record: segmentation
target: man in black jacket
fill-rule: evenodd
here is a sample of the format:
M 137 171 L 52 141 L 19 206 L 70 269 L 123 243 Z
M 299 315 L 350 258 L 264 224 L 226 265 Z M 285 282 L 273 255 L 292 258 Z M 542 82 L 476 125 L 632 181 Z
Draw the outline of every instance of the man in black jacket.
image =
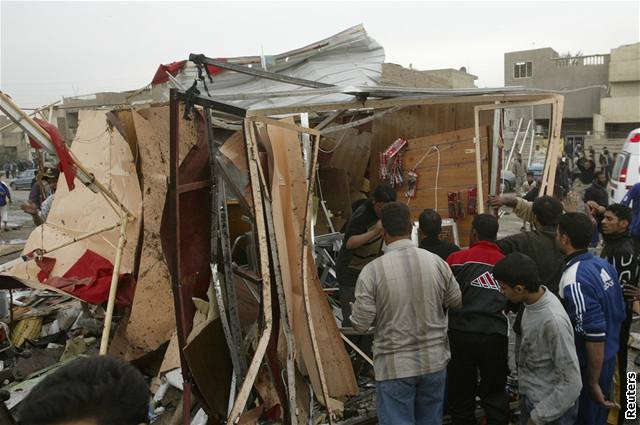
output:
M 620 348 L 618 354 L 618 367 L 620 378 L 620 394 L 621 398 L 619 402 L 622 407 L 626 406 L 626 376 L 629 334 L 633 313 L 632 309 L 633 297 L 629 295 L 638 287 L 638 259 L 634 253 L 633 242 L 629 234 L 629 227 L 632 217 L 631 208 L 618 204 L 611 204 L 605 208 L 601 207 L 596 211 L 603 216 L 601 227 L 604 243 L 601 256 L 615 267 L 621 284 L 625 288 L 626 318 L 621 327 L 620 340 Z M 618 416 L 618 424 L 624 423 L 624 416 L 621 412 Z
M 533 202 L 534 228 L 530 231 L 517 234 L 498 240 L 497 244 L 505 255 L 510 253 L 517 252 L 525 254 L 534 260 L 539 270 L 541 280 L 554 294 L 558 295 L 558 287 L 564 266 L 564 256 L 556 239 L 556 230 L 558 222 L 563 213 L 563 207 L 560 201 L 550 196 L 543 196 L 538 198 Z
M 492 274 L 493 266 L 504 257 L 495 241 L 499 226 L 497 218 L 489 214 L 481 214 L 474 217 L 471 233 L 471 244 L 469 248 L 450 254 L 447 260 L 461 288 L 463 304 L 462 309 L 449 312 L 449 337 L 451 353 L 451 360 L 448 367 L 448 399 L 451 418 L 454 425 L 476 424 L 475 413 L 475 397 L 479 396 L 487 417 L 489 425 L 507 425 L 509 415 L 508 400 L 504 390 L 508 373 L 508 322 L 504 312 L 507 302 Z M 481 381 L 478 386 L 478 373 Z
M 440 215 L 433 209 L 425 209 L 419 217 L 419 227 L 421 240 L 419 246 L 420 247 L 439 256 L 445 261 L 446 261 L 448 257 L 451 253 L 461 250 L 458 246 L 448 241 L 438 239 L 442 229 L 442 220 Z

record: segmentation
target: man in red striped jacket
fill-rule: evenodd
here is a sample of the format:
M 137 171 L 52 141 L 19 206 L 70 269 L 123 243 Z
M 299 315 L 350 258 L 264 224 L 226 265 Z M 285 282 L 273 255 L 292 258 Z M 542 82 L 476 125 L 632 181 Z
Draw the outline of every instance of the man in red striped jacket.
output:
M 508 373 L 508 341 L 507 337 L 508 321 L 504 313 L 507 302 L 492 274 L 493 266 L 505 256 L 495 242 L 499 226 L 497 218 L 489 214 L 480 214 L 473 219 L 470 248 L 450 254 L 447 260 L 460 286 L 462 294 L 463 305 L 461 309 L 449 312 L 449 337 L 452 358 L 448 366 L 448 400 L 451 417 L 454 425 L 476 424 L 475 413 L 475 397 L 479 396 L 487 417 L 488 425 L 506 425 L 508 421 L 508 400 L 504 390 Z M 478 386 L 478 374 L 482 377 Z

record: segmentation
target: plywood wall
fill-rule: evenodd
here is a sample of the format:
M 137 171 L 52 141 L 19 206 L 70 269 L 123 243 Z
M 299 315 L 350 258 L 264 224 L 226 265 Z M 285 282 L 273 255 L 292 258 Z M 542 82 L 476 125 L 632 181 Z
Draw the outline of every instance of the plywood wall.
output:
M 452 141 L 463 141 L 441 152 L 441 166 L 438 185 L 442 189 L 438 191 L 438 211 L 444 219 L 449 217 L 447 206 L 447 191 L 465 191 L 475 185 L 475 151 L 471 152 L 473 148 L 474 106 L 478 103 L 459 103 L 405 107 L 397 112 L 382 116 L 373 122 L 370 164 L 372 188 L 378 184 L 378 163 L 379 153 L 383 151 L 399 137 L 409 140 L 410 149 L 405 154 L 404 162 L 405 172 L 410 169 L 431 145 L 442 143 L 448 138 Z M 421 164 L 422 169 L 418 169 L 419 176 L 417 197 L 410 202 L 412 218 L 416 220 L 424 208 L 435 208 L 434 193 L 436 156 L 432 155 Z M 493 112 L 481 112 L 480 117 L 480 125 L 483 129 L 481 154 L 483 162 L 483 179 L 486 194 L 488 189 L 490 156 L 489 143 L 492 137 Z M 467 245 L 470 226 L 473 217 L 467 215 L 462 219 L 457 220 L 462 245 Z M 398 200 L 405 201 L 406 183 L 398 192 Z M 456 134 L 450 133 L 461 131 Z

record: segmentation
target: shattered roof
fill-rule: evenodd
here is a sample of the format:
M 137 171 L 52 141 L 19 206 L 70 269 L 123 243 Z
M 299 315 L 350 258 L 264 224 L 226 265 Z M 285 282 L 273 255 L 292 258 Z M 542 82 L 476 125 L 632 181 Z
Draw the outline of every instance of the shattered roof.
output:
M 377 86 L 381 76 L 385 55 L 383 47 L 369 36 L 362 25 L 357 25 L 328 38 L 298 49 L 277 55 L 264 57 L 268 71 L 280 74 L 342 87 L 353 86 Z M 228 103 L 247 109 L 262 109 L 294 105 L 349 101 L 354 97 L 337 90 L 326 92 L 310 92 L 308 88 L 293 85 L 229 71 L 214 75 L 213 83 L 207 82 L 208 91 L 212 98 L 225 97 L 236 97 Z M 190 87 L 197 76 L 197 68 L 192 62 L 188 62 L 175 77 L 183 89 Z M 153 101 L 168 101 L 168 89 L 173 86 L 171 82 L 153 86 Z M 262 56 L 227 58 L 227 62 L 260 67 Z M 304 96 L 271 96 L 276 92 L 289 92 L 302 91 Z M 200 81 L 198 87 L 202 94 L 206 96 L 208 92 Z M 254 96 L 242 96 L 242 94 L 258 94 Z

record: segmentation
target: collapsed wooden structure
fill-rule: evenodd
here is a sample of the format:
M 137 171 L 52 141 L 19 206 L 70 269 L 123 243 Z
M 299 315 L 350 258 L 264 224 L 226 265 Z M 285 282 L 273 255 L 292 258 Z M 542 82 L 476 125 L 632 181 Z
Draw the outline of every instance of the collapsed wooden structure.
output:
M 194 391 L 209 405 L 208 413 L 233 423 L 266 413 L 265 397 L 282 408 L 282 420 L 293 424 L 307 422 L 310 414 L 306 378 L 318 400 L 326 410 L 326 420 L 331 424 L 340 416 L 341 402 L 358 392 L 355 376 L 338 326 L 319 278 L 313 252 L 315 216 L 327 210 L 325 201 L 313 202 L 323 192 L 350 191 L 348 178 L 344 187 L 322 187 L 323 180 L 317 173 L 322 141 L 333 134 L 354 129 L 371 133 L 370 147 L 364 153 L 344 148 L 357 169 L 365 167 L 372 187 L 377 181 L 379 156 L 398 136 L 409 141 L 404 161 L 420 174 L 420 186 L 414 198 L 404 198 L 406 187 L 398 187 L 398 199 L 409 202 L 414 220 L 424 208 L 436 208 L 446 217 L 447 192 L 476 187 L 478 204 L 456 219 L 461 236 L 466 237 L 473 214 L 485 212 L 488 195 L 500 193 L 502 158 L 501 110 L 511 108 L 550 105 L 552 116 L 541 194 L 553 193 L 563 107 L 563 96 L 551 93 L 482 89 L 438 91 L 375 87 L 339 89 L 353 96 L 353 101 L 322 104 L 308 104 L 257 110 L 245 109 L 190 91 L 170 90 L 170 171 L 167 223 L 171 233 L 165 250 L 172 282 L 184 385 L 184 424 L 189 423 L 189 398 Z M 208 285 L 212 278 L 220 318 L 210 327 L 207 361 L 190 359 L 186 336 L 191 332 L 194 309 L 190 299 Z M 256 284 L 260 314 L 251 347 L 243 343 L 248 336 L 240 327 L 236 279 Z M 252 267 L 239 267 L 234 261 L 230 226 L 234 219 L 228 208 L 232 203 L 241 206 L 234 211 L 251 223 L 247 248 L 256 260 Z M 179 167 L 180 127 L 186 119 L 196 120 L 206 142 L 196 145 Z M 203 371 L 202 361 L 211 365 L 211 356 L 219 358 L 221 350 L 227 356 L 226 369 Z M 226 140 L 236 146 L 229 159 L 219 151 L 231 127 L 243 129 Z M 232 179 L 233 164 L 247 173 L 247 190 Z M 205 394 L 208 379 L 224 385 L 221 392 Z M 306 121 L 310 113 L 317 123 L 312 129 Z M 272 382 L 266 386 L 260 374 L 265 373 Z M 229 122 L 222 129 L 211 122 Z M 340 224 L 349 219 L 346 210 Z M 334 154 L 341 140 L 331 147 Z M 301 114 L 301 125 L 293 118 Z

